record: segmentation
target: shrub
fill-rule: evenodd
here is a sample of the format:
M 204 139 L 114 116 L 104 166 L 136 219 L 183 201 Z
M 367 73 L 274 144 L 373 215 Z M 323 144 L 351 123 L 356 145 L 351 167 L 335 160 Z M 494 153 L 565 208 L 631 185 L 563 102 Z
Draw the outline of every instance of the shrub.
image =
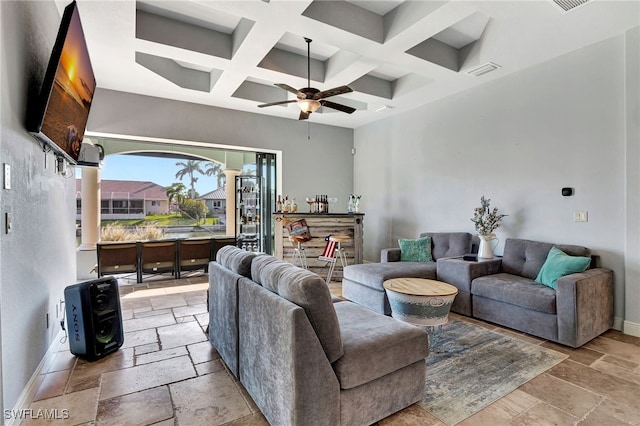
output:
M 116 222 L 112 222 L 101 228 L 100 241 L 129 241 L 136 238 L 132 238 L 132 234 L 127 228 Z
M 160 227 L 156 224 L 152 224 L 148 226 L 138 226 L 133 230 L 122 225 L 116 222 L 107 225 L 101 228 L 101 241 L 125 241 L 148 240 L 157 240 L 165 238 L 165 229 Z
M 142 240 L 157 240 L 164 239 L 165 235 L 164 229 L 156 225 L 150 225 L 148 226 L 142 226 L 136 227 L 136 231 L 137 239 Z
M 186 214 L 190 217 L 196 220 L 198 225 L 202 219 L 205 218 L 208 211 L 208 209 L 205 202 L 199 200 L 187 199 L 184 204 L 183 209 Z

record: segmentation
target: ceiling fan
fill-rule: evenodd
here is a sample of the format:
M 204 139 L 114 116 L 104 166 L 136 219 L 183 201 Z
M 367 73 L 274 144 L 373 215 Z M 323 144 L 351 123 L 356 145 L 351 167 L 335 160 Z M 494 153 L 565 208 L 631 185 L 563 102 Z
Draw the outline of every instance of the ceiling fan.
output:
M 296 102 L 301 110 L 299 120 L 303 120 L 308 119 L 310 114 L 316 111 L 321 106 L 330 108 L 350 114 L 354 112 L 355 108 L 325 100 L 325 98 L 347 93 L 354 91 L 349 86 L 341 86 L 323 91 L 310 87 L 310 44 L 312 40 L 305 37 L 307 45 L 307 69 L 308 73 L 307 84 L 308 87 L 302 88 L 298 90 L 286 84 L 274 84 L 277 86 L 296 95 L 297 99 L 269 103 L 258 105 L 259 108 Z

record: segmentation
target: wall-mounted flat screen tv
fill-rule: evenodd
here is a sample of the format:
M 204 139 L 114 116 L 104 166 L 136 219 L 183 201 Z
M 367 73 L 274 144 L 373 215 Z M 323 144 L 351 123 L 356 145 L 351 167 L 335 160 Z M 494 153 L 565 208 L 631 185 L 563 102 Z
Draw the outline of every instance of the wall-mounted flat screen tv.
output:
M 64 156 L 71 164 L 76 164 L 80 150 L 96 85 L 92 68 L 76 2 L 74 1 L 65 8 L 59 30 L 45 76 L 36 109 L 29 120 L 28 130 L 36 137 L 48 144 L 59 154 Z

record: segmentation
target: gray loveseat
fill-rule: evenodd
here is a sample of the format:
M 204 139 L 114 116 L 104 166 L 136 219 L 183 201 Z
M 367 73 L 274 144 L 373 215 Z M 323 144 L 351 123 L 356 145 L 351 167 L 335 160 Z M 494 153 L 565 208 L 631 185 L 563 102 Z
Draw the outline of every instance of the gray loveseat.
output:
M 432 251 L 433 262 L 414 262 L 400 261 L 401 253 L 400 248 L 390 248 L 381 250 L 381 262 L 350 265 L 345 267 L 343 273 L 342 290 L 344 297 L 381 314 L 390 315 L 391 309 L 383 285 L 385 280 L 402 277 L 436 279 L 436 263 L 438 259 L 455 256 L 461 256 L 472 251 L 472 236 L 468 233 L 458 232 L 442 233 L 421 233 L 420 237 L 430 236 L 432 241 Z
M 419 328 L 376 313 L 351 302 L 333 300 L 325 283 L 318 275 L 267 255 L 254 255 L 229 246 L 218 251 L 217 261 L 210 264 L 209 313 L 209 338 L 229 368 L 243 385 L 268 421 L 274 425 L 369 425 L 424 398 L 426 368 L 425 359 L 428 354 L 428 335 Z
M 578 347 L 596 337 L 613 326 L 614 317 L 613 304 L 614 293 L 613 272 L 608 269 L 596 267 L 597 257 L 592 257 L 591 265 L 586 271 L 567 275 L 558 279 L 556 289 L 534 282 L 554 244 L 520 239 L 506 239 L 502 258 L 475 262 L 469 262 L 462 259 L 438 259 L 437 264 L 437 275 L 439 280 L 458 287 L 460 303 L 452 305 L 452 311 L 502 325 L 568 346 Z M 588 248 L 574 245 L 554 245 L 570 256 L 590 257 L 592 253 Z

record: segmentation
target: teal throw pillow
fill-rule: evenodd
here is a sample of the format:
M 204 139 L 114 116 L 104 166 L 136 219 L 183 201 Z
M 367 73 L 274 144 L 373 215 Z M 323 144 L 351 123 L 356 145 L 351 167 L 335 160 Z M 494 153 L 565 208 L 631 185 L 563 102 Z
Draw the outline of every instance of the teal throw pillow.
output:
M 585 271 L 588 267 L 591 261 L 591 257 L 570 256 L 554 246 L 550 250 L 546 259 L 540 271 L 535 280 L 536 282 L 557 290 L 557 281 L 560 277 L 571 274 Z
M 399 239 L 398 241 L 401 252 L 401 261 L 422 262 L 432 262 L 433 260 L 431 250 L 431 237 L 418 238 L 420 239 Z

